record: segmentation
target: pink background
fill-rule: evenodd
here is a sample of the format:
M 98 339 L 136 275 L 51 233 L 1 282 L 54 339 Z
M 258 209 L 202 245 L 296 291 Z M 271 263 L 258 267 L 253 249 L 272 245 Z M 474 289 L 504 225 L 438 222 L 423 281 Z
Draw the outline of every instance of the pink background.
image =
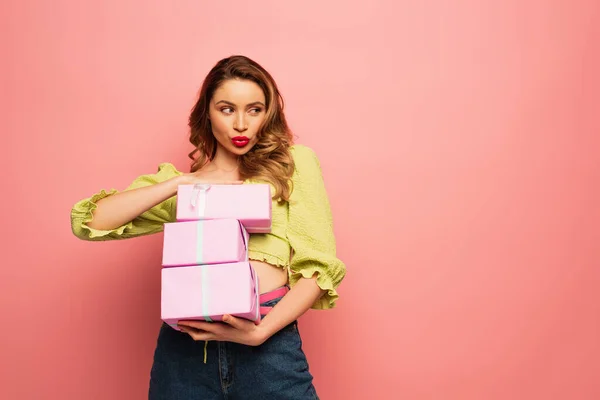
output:
M 333 208 L 340 256 L 349 265 L 338 308 L 330 312 L 310 312 L 300 321 L 303 338 L 318 391 L 323 399 L 600 399 L 600 243 L 600 129 L 600 3 L 596 1 L 379 1 L 229 2 L 113 0 L 98 2 L 11 0 L 1 2 L 1 116 L 3 243 L 4 260 L 0 282 L 2 310 L 0 399 L 145 399 L 153 350 L 159 325 L 161 235 L 120 242 L 90 243 L 77 240 L 69 230 L 69 211 L 74 202 L 102 188 L 123 188 L 138 175 L 155 171 L 159 163 L 168 160 L 184 170 L 189 165 L 186 120 L 203 77 L 219 58 L 242 52 L 271 70 L 286 99 L 289 120 L 300 142 L 314 148 L 320 157 Z

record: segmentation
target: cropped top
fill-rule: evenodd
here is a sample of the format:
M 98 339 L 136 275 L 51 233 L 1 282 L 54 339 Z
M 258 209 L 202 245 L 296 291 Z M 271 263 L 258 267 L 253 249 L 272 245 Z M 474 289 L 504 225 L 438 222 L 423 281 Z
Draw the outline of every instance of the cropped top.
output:
M 310 278 L 316 275 L 318 286 L 325 291 L 324 295 L 312 305 L 312 309 L 324 309 L 333 308 L 338 297 L 336 289 L 345 276 L 346 266 L 336 255 L 336 244 L 333 232 L 332 216 L 319 161 L 314 151 L 307 146 L 295 145 L 290 148 L 296 166 L 292 178 L 292 191 L 288 202 L 272 201 L 272 228 L 270 233 L 259 233 L 251 234 L 248 246 L 248 253 L 251 260 L 262 261 L 287 270 L 291 287 L 303 277 Z M 93 229 L 86 224 L 93 220 L 93 212 L 96 208 L 98 200 L 117 193 L 116 189 L 101 191 L 88 198 L 81 200 L 74 205 L 71 212 L 71 225 L 74 235 L 83 240 L 95 241 L 123 239 L 161 232 L 165 223 L 174 222 L 176 213 L 176 195 L 158 204 L 123 226 L 109 230 Z M 142 175 L 135 179 L 126 190 L 130 190 L 162 182 L 182 174 L 171 163 L 162 163 L 155 174 Z M 260 183 L 251 179 L 245 181 L 244 184 Z

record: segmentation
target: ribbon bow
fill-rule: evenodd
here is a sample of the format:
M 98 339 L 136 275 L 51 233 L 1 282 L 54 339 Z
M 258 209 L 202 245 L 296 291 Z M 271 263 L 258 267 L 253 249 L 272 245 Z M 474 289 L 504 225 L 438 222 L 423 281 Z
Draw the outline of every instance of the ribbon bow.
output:
M 211 186 L 210 184 L 194 184 L 193 188 L 190 201 L 193 208 L 198 208 L 198 217 L 203 217 L 205 213 L 207 192 L 210 190 Z

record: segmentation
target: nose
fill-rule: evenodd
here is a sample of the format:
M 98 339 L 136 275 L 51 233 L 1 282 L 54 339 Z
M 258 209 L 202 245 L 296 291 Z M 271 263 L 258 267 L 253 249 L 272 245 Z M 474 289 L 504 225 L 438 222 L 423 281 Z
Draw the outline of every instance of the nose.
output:
M 246 121 L 245 114 L 243 113 L 238 113 L 235 119 L 233 128 L 238 132 L 242 132 L 248 129 Z

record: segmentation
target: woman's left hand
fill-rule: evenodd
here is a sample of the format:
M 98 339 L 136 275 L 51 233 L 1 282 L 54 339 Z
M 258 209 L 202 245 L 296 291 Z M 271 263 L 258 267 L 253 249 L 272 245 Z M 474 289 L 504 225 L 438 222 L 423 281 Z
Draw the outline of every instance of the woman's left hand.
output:
M 223 318 L 223 323 L 219 322 L 191 321 L 179 321 L 178 324 L 179 329 L 188 334 L 196 341 L 229 341 L 251 346 L 257 346 L 262 344 L 266 339 L 262 333 L 262 329 L 258 325 L 251 321 L 226 314 Z

